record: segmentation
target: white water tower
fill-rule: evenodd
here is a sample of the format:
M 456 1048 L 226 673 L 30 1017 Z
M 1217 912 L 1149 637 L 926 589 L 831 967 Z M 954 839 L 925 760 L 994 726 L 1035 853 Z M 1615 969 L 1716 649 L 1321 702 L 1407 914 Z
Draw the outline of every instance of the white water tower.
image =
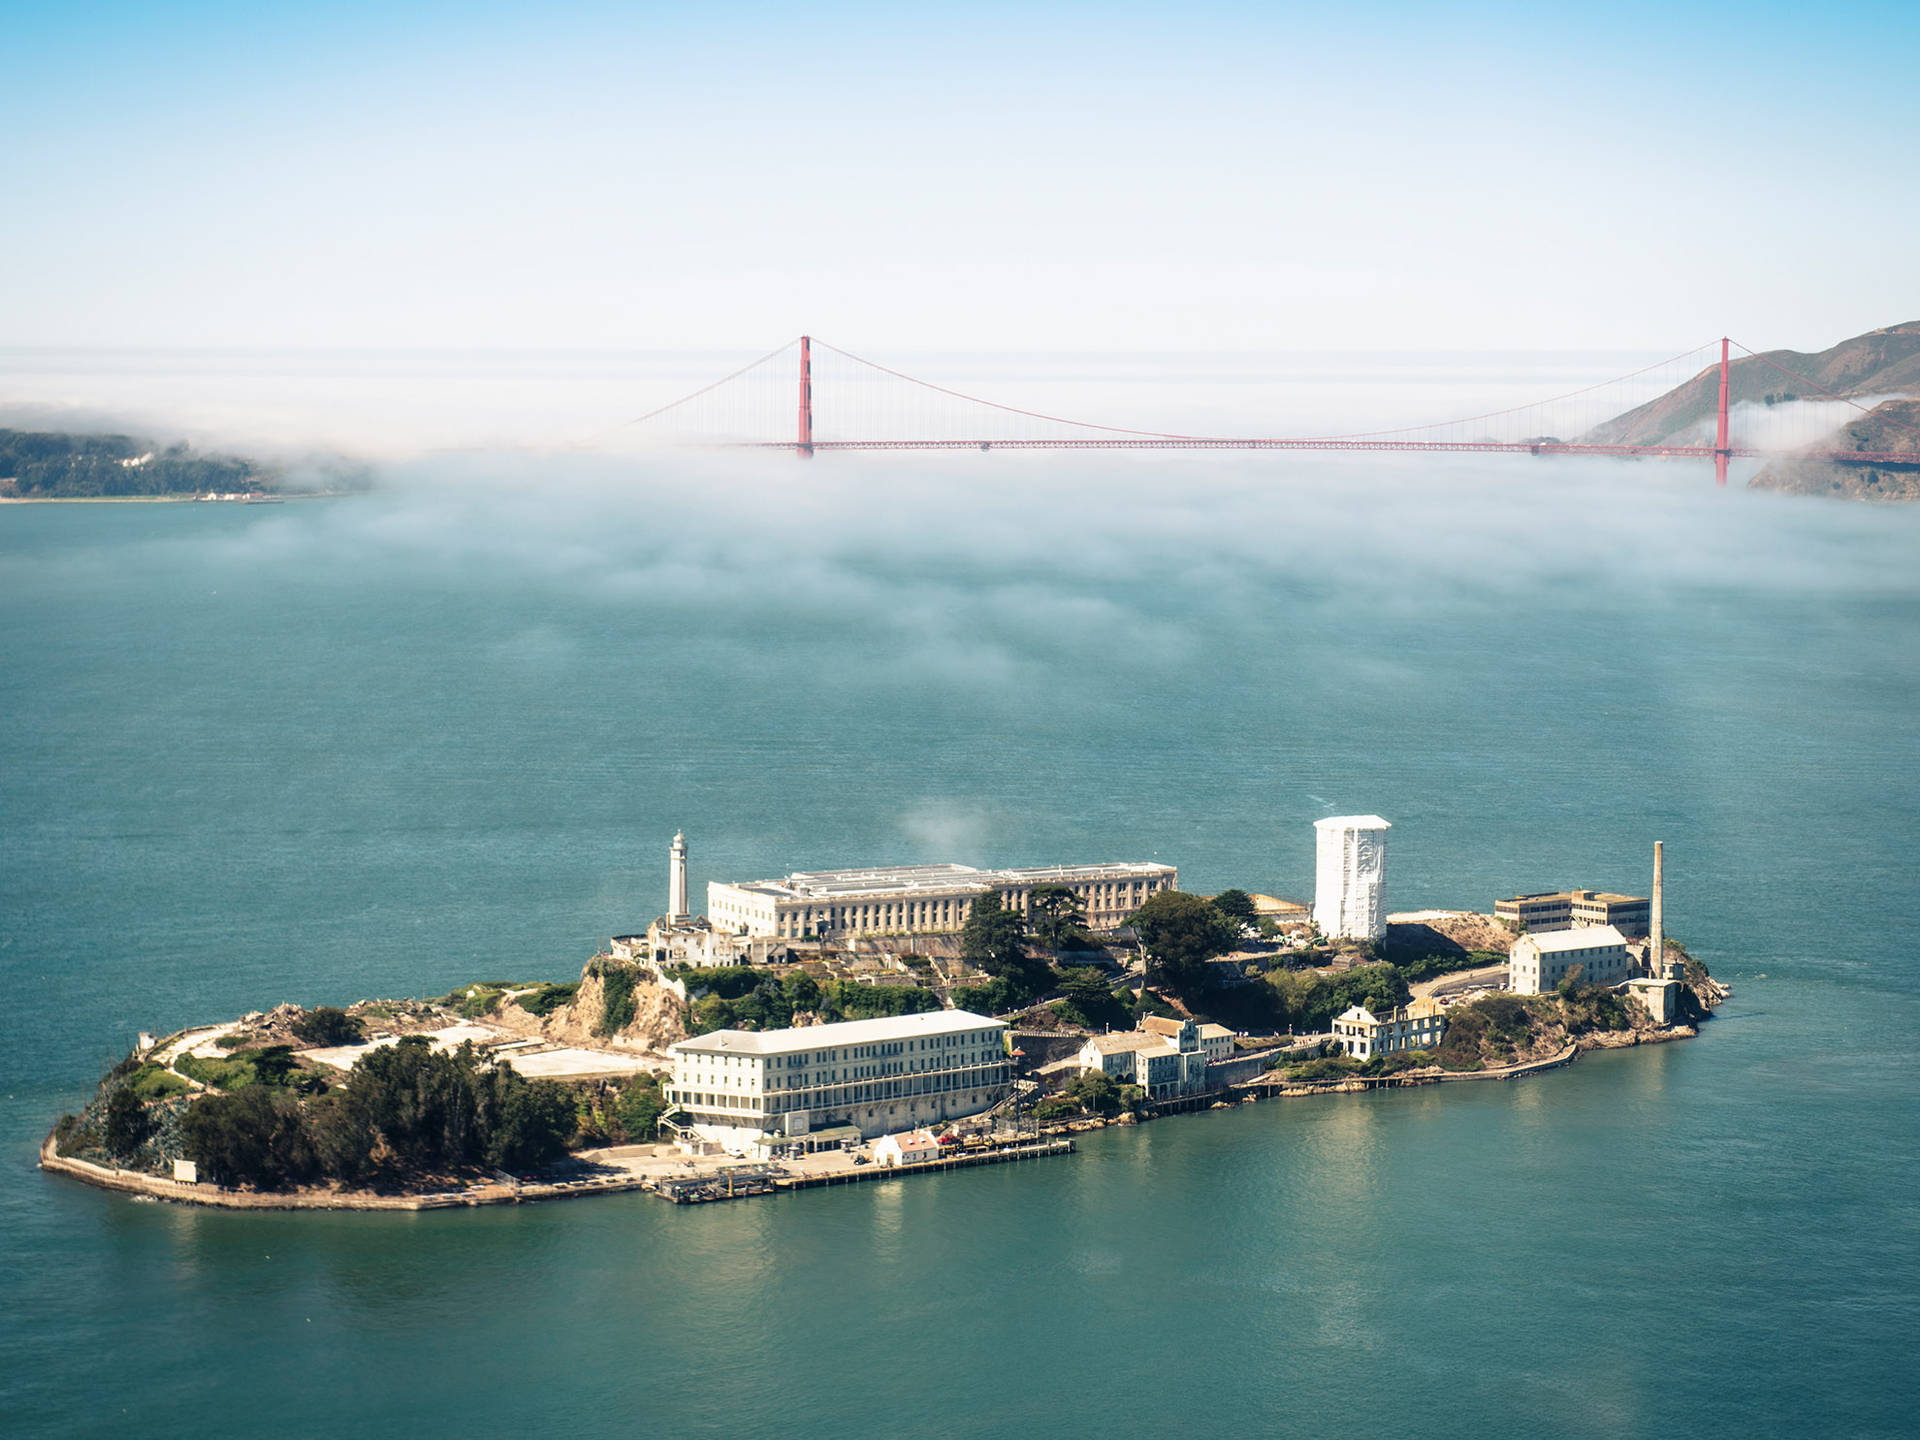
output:
M 1316 822 L 1316 880 L 1313 920 L 1325 936 L 1373 941 L 1385 933 L 1384 888 L 1387 832 L 1391 824 L 1377 815 L 1329 817 Z

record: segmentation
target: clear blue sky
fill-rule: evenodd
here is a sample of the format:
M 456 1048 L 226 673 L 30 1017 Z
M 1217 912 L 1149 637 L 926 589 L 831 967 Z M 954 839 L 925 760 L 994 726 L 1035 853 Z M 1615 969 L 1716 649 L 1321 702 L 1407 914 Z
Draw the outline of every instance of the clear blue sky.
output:
M 947 5 L 0 4 L 10 83 L 0 92 L 5 206 L 0 345 L 768 347 L 805 328 L 858 348 L 1164 349 L 1169 348 L 1682 347 L 1726 331 L 1754 345 L 1816 346 L 1876 324 L 1920 318 L 1920 4 L 1768 5 L 1764 4 Z

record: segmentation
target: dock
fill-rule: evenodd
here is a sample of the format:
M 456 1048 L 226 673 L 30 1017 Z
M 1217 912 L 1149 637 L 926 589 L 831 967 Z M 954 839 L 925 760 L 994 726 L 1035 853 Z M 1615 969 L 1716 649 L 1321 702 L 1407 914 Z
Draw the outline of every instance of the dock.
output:
M 1070 1138 L 1052 1137 L 968 1150 L 930 1160 L 892 1166 L 864 1165 L 811 1174 L 792 1174 L 773 1164 L 732 1166 L 717 1174 L 665 1177 L 650 1185 L 652 1192 L 675 1204 L 707 1203 L 802 1190 L 901 1178 L 914 1174 L 937 1173 L 982 1165 L 1009 1163 L 1073 1153 L 1076 1143 Z

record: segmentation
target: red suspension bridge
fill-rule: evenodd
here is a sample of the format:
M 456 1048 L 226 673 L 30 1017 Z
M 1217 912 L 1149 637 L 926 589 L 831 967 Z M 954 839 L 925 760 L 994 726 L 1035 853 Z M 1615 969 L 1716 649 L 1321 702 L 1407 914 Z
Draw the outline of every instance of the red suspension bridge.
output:
M 1735 342 L 1725 338 L 1623 376 L 1528 404 L 1435 423 L 1322 435 L 1242 436 L 1145 430 L 1074 419 L 987 399 L 904 373 L 802 335 L 717 380 L 629 422 L 663 439 L 790 450 L 804 457 L 821 451 L 1074 450 L 1239 450 L 1594 455 L 1712 460 L 1719 484 L 1725 484 L 1731 459 L 1794 453 L 1854 464 L 1920 465 L 1920 450 L 1824 449 L 1839 422 L 1871 408 L 1786 369 L 1764 354 L 1736 347 L 1794 387 L 1764 394 L 1764 405 L 1732 401 Z M 1801 436 L 1779 421 L 1798 411 Z M 1762 433 L 1735 439 L 1737 423 Z M 1645 394 L 1638 406 L 1622 402 Z

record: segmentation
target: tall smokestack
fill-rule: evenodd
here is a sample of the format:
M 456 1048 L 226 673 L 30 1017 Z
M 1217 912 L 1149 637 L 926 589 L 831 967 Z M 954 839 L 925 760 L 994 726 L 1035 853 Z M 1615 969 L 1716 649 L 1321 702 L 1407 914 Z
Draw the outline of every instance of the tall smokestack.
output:
M 1664 956 L 1663 903 L 1663 842 L 1656 840 L 1654 847 L 1653 878 L 1650 913 L 1650 930 L 1648 960 L 1649 975 L 1656 979 L 1667 979 Z

